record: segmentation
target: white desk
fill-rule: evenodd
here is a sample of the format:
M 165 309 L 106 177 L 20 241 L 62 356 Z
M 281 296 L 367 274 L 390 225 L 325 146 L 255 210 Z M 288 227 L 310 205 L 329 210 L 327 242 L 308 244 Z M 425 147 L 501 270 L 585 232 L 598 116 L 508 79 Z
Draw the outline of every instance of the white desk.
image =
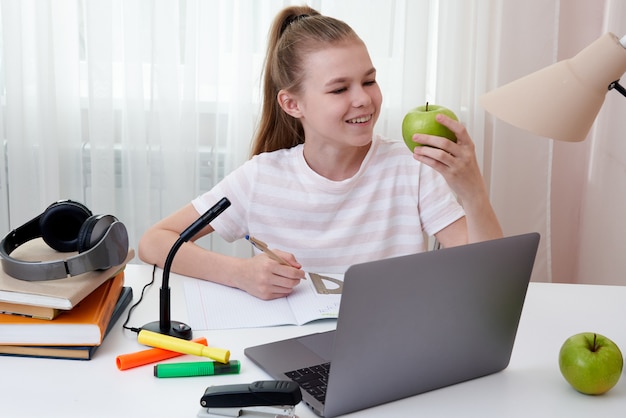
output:
M 626 287 L 531 283 L 525 305 L 510 366 L 500 373 L 351 414 L 360 417 L 480 417 L 558 417 L 623 416 L 626 412 L 626 380 L 624 376 L 613 390 L 602 396 L 592 397 L 577 393 L 561 377 L 558 367 L 558 352 L 563 341 L 572 334 L 584 331 L 594 331 L 610 337 L 626 352 Z M 115 366 L 116 355 L 146 349 L 136 342 L 136 334 L 122 330 L 123 316 L 91 361 L 56 360 L 33 358 L 0 357 L 0 416 L 4 418 L 27 417 L 55 418 L 60 417 L 142 417 L 193 418 L 200 409 L 199 400 L 206 387 L 213 385 L 250 382 L 270 378 L 243 355 L 243 348 L 261 343 L 334 328 L 334 320 L 298 327 L 294 326 L 218 331 L 195 331 L 194 336 L 206 336 L 209 344 L 231 350 L 231 358 L 242 361 L 242 374 L 205 377 L 159 379 L 154 377 L 152 364 L 120 372 Z M 158 320 L 158 291 L 160 284 L 160 272 L 156 282 L 133 314 L 129 325 L 138 327 L 150 321 Z M 187 315 L 181 281 L 190 279 L 172 275 L 170 282 L 172 290 L 172 320 L 186 321 Z M 125 280 L 134 288 L 134 301 L 138 298 L 143 285 L 150 280 L 151 270 L 150 266 L 128 265 Z M 296 410 L 300 418 L 316 416 L 301 403 Z M 168 361 L 197 361 L 198 357 L 182 356 Z

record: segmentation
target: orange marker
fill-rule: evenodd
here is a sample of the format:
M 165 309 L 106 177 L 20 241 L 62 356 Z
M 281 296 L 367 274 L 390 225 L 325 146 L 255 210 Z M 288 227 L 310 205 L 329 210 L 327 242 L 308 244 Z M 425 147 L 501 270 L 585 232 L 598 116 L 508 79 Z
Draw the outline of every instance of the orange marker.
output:
M 153 348 L 151 349 L 144 350 L 137 352 L 119 355 L 116 359 L 116 364 L 119 370 L 124 370 L 157 362 L 171 358 L 177 357 L 183 355 L 183 353 L 173 351 L 159 348 Z M 194 342 L 207 346 L 208 344 L 205 336 L 191 340 Z

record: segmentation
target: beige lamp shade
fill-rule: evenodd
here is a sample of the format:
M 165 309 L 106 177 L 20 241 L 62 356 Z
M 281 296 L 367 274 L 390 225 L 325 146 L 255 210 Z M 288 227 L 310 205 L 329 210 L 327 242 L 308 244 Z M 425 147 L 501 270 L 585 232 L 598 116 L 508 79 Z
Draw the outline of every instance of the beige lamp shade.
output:
M 626 71 L 626 48 L 620 43 L 620 39 L 611 33 L 607 33 L 585 48 L 574 57 L 557 63 L 498 88 L 480 97 L 480 103 L 489 112 L 498 118 L 515 126 L 541 136 L 564 141 L 577 142 L 585 139 L 602 105 L 610 84 L 618 80 Z

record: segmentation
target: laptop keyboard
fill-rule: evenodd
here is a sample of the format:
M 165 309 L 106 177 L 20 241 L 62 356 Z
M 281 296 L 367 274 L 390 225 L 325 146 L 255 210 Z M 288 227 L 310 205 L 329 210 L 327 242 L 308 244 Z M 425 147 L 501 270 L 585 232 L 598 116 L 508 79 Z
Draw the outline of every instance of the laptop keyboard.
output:
M 325 399 L 329 372 L 330 368 L 330 362 L 322 364 L 287 372 L 284 374 L 290 379 L 296 382 L 301 388 L 309 393 L 319 401 L 323 403 Z

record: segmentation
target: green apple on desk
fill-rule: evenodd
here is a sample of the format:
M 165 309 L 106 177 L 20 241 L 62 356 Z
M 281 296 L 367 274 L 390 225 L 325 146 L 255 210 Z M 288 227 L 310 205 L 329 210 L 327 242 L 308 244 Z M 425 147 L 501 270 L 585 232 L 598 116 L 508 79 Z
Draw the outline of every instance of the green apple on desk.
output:
M 449 109 L 443 106 L 434 105 L 427 103 L 423 106 L 419 106 L 409 111 L 405 116 L 402 123 L 402 133 L 404 141 L 412 153 L 416 146 L 421 146 L 421 144 L 415 142 L 412 138 L 414 134 L 419 133 L 443 137 L 447 138 L 455 143 L 457 139 L 454 133 L 445 126 L 436 121 L 437 114 L 443 114 L 455 120 L 458 120 L 457 116 Z
M 605 393 L 615 386 L 620 378 L 623 367 L 623 356 L 618 346 L 610 339 L 600 334 L 589 332 L 584 332 L 569 337 L 563 344 L 559 353 L 559 364 L 560 370 L 565 379 L 579 392 L 590 395 L 599 395 Z

